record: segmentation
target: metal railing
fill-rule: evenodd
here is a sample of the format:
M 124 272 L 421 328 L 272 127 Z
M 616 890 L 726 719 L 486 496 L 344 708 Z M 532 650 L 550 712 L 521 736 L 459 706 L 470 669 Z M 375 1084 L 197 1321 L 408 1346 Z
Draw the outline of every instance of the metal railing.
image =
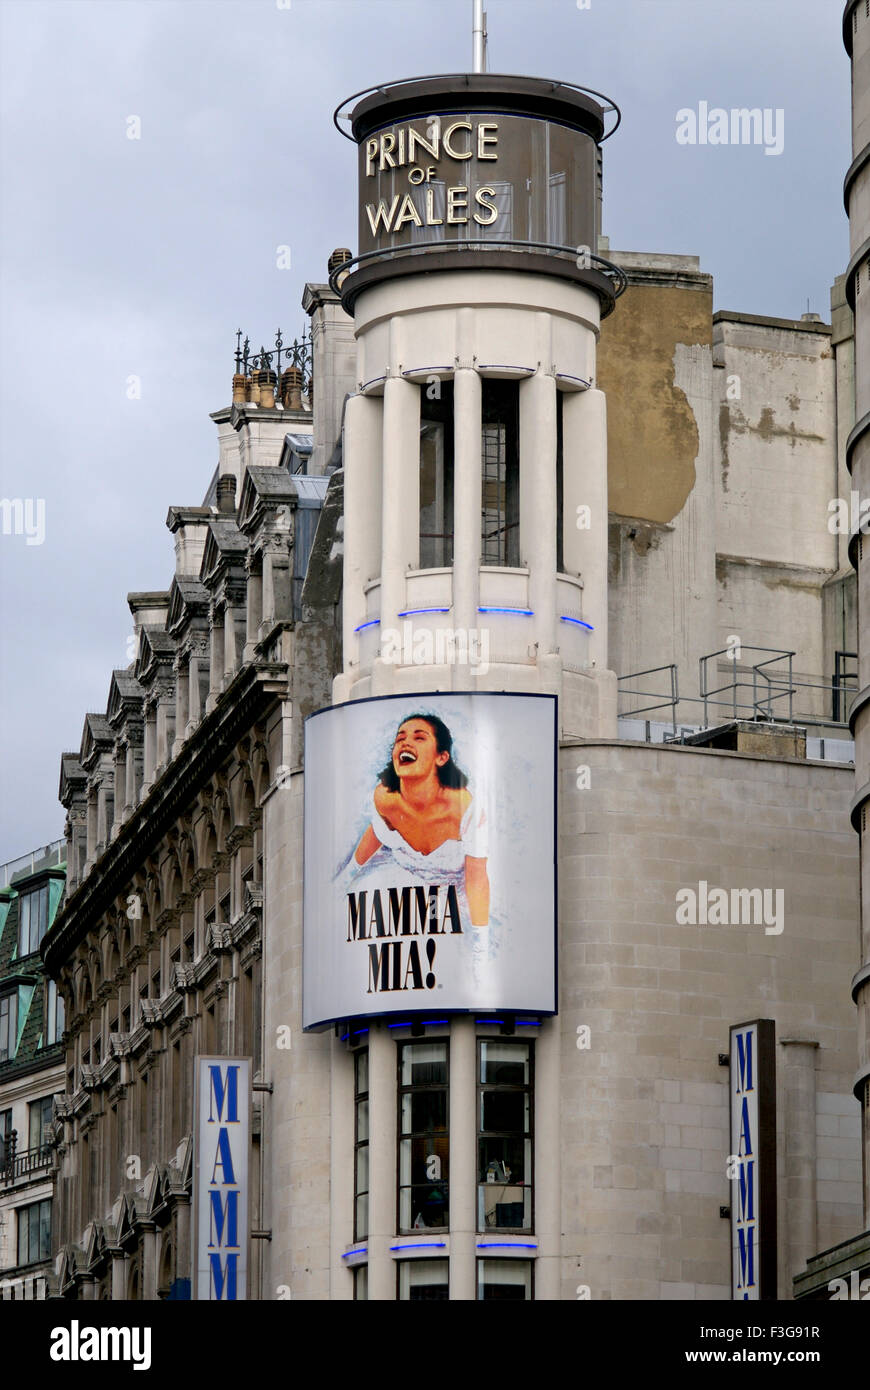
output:
M 13 879 L 21 875 L 28 875 L 46 868 L 59 866 L 65 862 L 66 854 L 66 839 L 59 839 L 29 853 L 0 865 L 0 889 L 9 886 Z
M 7 1187 L 11 1185 L 21 1178 L 25 1178 L 44 1168 L 50 1167 L 52 1163 L 53 1147 L 47 1143 L 35 1148 L 17 1151 L 17 1133 L 13 1129 L 5 1141 L 0 1141 L 0 1184 Z
M 725 718 L 772 722 L 795 722 L 844 728 L 848 721 L 849 696 L 857 692 L 857 671 L 848 667 L 857 659 L 853 652 L 835 651 L 835 671 L 830 681 L 795 679 L 793 666 L 795 651 L 743 645 L 739 648 L 727 647 L 699 658 L 699 696 L 680 694 L 677 664 L 671 663 L 627 674 L 618 678 L 620 701 L 619 718 L 643 717 L 654 711 L 665 711 L 676 738 L 679 706 L 698 705 L 698 727 L 708 728 Z M 813 698 L 801 701 L 801 692 L 822 692 L 831 702 L 831 719 L 801 708 L 802 704 L 813 704 Z M 716 677 L 709 665 L 723 657 L 733 664 L 733 675 L 721 684 L 714 684 Z M 650 689 L 645 687 L 657 683 L 648 679 L 664 673 L 668 679 L 658 683 L 666 689 Z M 751 664 L 739 662 L 748 653 L 759 654 L 759 659 Z M 629 683 L 644 679 L 644 688 L 632 688 Z M 652 702 L 639 705 L 633 702 L 639 698 Z
M 633 673 L 618 678 L 618 695 L 628 697 L 653 698 L 657 703 L 641 706 L 628 711 L 620 711 L 620 717 L 631 718 L 661 709 L 670 708 L 673 731 L 676 736 L 676 716 L 677 706 L 680 700 L 678 678 L 678 667 L 673 663 Z M 669 675 L 670 695 L 662 697 L 662 692 L 654 691 L 624 689 L 622 683 L 659 674 L 666 671 Z

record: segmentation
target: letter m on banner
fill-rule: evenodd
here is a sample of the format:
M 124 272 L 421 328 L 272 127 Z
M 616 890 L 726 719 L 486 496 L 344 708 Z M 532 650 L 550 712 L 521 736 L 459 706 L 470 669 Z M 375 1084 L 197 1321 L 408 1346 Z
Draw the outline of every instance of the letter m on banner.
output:
M 199 1300 L 236 1301 L 246 1299 L 249 1254 L 249 1209 L 251 1058 L 201 1057 L 196 1059 L 195 1111 L 194 1198 L 195 1298 Z
M 775 1028 L 772 1020 L 757 1020 L 730 1028 L 729 1073 L 730 1155 L 736 1170 L 728 1173 L 732 1184 L 730 1205 L 731 1224 L 732 1300 L 776 1300 L 777 1296 L 776 1123 Z

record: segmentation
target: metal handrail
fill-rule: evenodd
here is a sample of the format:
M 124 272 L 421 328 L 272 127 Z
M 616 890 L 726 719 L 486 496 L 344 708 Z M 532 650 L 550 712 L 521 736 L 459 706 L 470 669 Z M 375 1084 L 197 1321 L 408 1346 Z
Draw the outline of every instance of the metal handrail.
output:
M 619 298 L 628 287 L 628 276 L 622 268 L 583 247 L 514 239 L 457 237 L 449 240 L 429 240 L 421 242 L 403 243 L 360 254 L 335 266 L 327 279 L 333 293 L 341 294 L 339 279 L 343 281 L 353 266 L 361 266 L 363 262 L 438 249 L 448 251 L 471 248 L 479 250 L 485 247 L 500 250 L 519 248 L 523 250 L 534 250 L 559 253 L 572 258 L 576 263 L 581 253 L 585 264 L 582 268 L 594 269 L 601 267 L 600 273 L 614 282 L 614 297 Z
M 338 124 L 340 119 L 349 121 L 351 116 L 343 114 L 343 109 L 350 103 L 369 94 L 381 93 L 385 95 L 394 89 L 419 82 L 465 80 L 473 73 L 459 72 L 420 75 L 371 85 L 343 99 L 333 112 L 333 123 L 338 132 L 353 143 L 358 144 L 352 135 Z M 605 115 L 612 111 L 616 113 L 616 122 L 610 130 L 603 133 L 599 143 L 603 143 L 615 133 L 621 123 L 622 115 L 621 110 L 613 100 L 597 90 L 579 84 L 552 80 L 549 84 L 553 93 L 562 88 L 575 91 L 601 99 L 604 104 L 603 111 Z M 528 75 L 486 73 L 486 77 L 497 77 L 509 80 L 528 80 Z

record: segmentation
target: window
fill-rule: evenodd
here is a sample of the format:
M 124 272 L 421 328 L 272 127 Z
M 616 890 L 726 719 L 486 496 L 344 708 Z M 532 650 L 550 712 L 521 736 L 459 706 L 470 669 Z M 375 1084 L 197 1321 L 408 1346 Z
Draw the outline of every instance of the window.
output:
M 51 1254 L 51 1198 L 17 1209 L 18 1251 L 17 1259 L 19 1265 L 26 1265 L 49 1259 Z
M 399 1229 L 403 1234 L 415 1230 L 448 1226 L 448 1055 L 446 1042 L 404 1043 L 400 1049 L 399 1072 Z
M 32 1151 L 44 1148 L 49 1143 L 49 1129 L 52 1123 L 53 1101 L 53 1096 L 49 1095 L 31 1103 L 29 1107 L 29 1147 Z
M 64 1003 L 54 980 L 49 980 L 47 984 L 46 999 L 46 1012 L 44 1033 L 46 1047 L 60 1041 L 64 1030 L 65 1022 Z
M 449 1296 L 448 1271 L 449 1263 L 447 1259 L 431 1260 L 425 1258 L 411 1261 L 401 1261 L 398 1265 L 398 1300 L 403 1301 L 447 1301 Z
M 17 990 L 0 997 L 0 1062 L 7 1061 L 14 1057 L 17 1045 Z
M 492 1229 L 532 1230 L 532 1045 L 527 1043 L 500 1041 L 480 1041 L 478 1164 L 478 1229 L 483 1232 Z
M 18 953 L 19 957 L 34 953 L 38 948 L 48 928 L 49 888 L 46 882 L 41 886 L 19 896 L 19 924 Z
M 530 1261 L 507 1259 L 478 1259 L 477 1295 L 478 1301 L 530 1301 L 532 1297 L 532 1265 Z
M 369 1151 L 368 1049 L 364 1049 L 355 1054 L 355 1119 L 354 1240 L 364 1240 L 368 1234 Z
M 0 1111 L 0 1172 L 5 1167 L 10 1156 L 10 1144 L 12 1129 L 12 1110 L 11 1108 Z
M 353 1268 L 353 1275 L 354 1291 L 353 1296 L 355 1301 L 366 1301 L 368 1298 L 368 1269 L 367 1265 L 361 1265 Z
M 449 567 L 453 562 L 454 527 L 453 522 L 453 446 L 454 390 L 452 382 L 433 381 L 422 389 L 420 436 L 420 546 L 419 563 L 421 569 Z
M 519 566 L 519 501 L 518 408 L 518 383 L 494 379 L 484 379 L 482 383 L 482 488 L 481 563 L 485 565 Z

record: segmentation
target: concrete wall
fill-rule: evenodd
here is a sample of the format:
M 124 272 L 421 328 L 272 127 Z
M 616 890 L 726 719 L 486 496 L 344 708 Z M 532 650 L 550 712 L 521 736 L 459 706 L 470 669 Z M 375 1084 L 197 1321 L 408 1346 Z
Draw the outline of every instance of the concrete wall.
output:
M 807 1253 L 851 1236 L 860 1222 L 860 1109 L 852 1094 L 856 1047 L 856 1013 L 844 985 L 856 964 L 857 849 L 847 814 L 852 784 L 851 770 L 707 750 L 622 744 L 587 744 L 561 750 L 560 935 L 563 1265 L 561 1297 L 571 1299 L 578 1284 L 590 1285 L 592 1299 L 729 1298 L 730 1227 L 718 1209 L 732 1200 L 724 1168 L 729 1149 L 727 1079 L 717 1055 L 728 1051 L 729 1025 L 764 1016 L 776 1023 L 778 1077 L 780 1297 L 791 1297 L 790 1278 L 801 1270 Z M 761 925 L 719 927 L 676 925 L 675 893 L 704 879 L 712 887 L 785 887 L 784 930 L 768 936 Z M 806 1053 L 811 1054 L 809 1100 L 799 1104 Z M 591 787 L 577 791 L 576 767 L 590 767 Z M 576 1029 L 591 1027 L 591 1048 L 577 1050 Z M 814 1200 L 795 1206 L 808 1189 Z

